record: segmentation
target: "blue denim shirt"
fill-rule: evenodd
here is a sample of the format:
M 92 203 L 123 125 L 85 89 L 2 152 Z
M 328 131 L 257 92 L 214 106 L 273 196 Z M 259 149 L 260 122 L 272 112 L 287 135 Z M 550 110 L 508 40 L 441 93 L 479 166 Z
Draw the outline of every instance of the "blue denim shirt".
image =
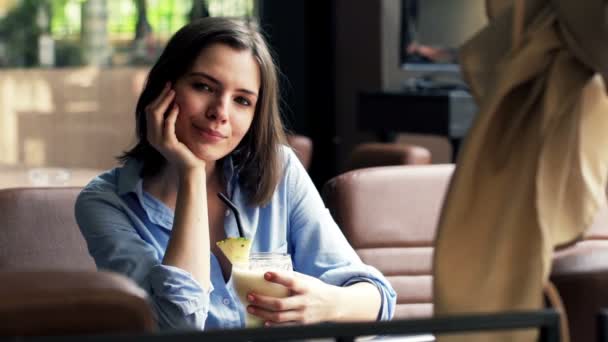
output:
M 98 268 L 118 272 L 131 278 L 149 294 L 149 299 L 156 312 L 160 328 L 183 328 L 216 329 L 244 327 L 245 312 L 230 282 L 225 282 L 217 258 L 211 254 L 211 288 L 205 291 L 189 272 L 179 268 L 161 264 L 172 229 L 174 212 L 142 189 L 141 164 L 131 159 L 123 166 L 104 173 L 92 180 L 83 190 L 77 200 L 75 210 L 77 221 Z M 287 252 L 291 254 L 295 271 L 316 277 L 329 284 L 344 286 L 363 281 L 374 283 L 381 293 L 382 303 L 378 318 L 385 320 L 392 318 L 395 309 L 396 295 L 391 286 L 379 271 L 363 263 L 351 247 L 334 221 L 307 173 L 291 149 L 284 147 L 281 151 L 284 161 L 283 176 L 270 202 L 263 207 L 247 205 L 247 198 L 238 183 L 238 177 L 229 158 L 224 164 L 229 196 L 240 210 L 245 236 L 253 239 L 252 252 L 273 251 Z M 238 236 L 235 216 L 227 211 L 224 226 L 227 236 Z

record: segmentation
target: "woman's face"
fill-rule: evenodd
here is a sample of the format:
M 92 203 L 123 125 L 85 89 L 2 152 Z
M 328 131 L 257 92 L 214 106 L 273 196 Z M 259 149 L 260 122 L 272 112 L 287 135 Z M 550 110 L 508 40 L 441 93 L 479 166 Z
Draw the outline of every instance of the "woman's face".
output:
M 230 153 L 236 148 L 251 126 L 254 116 L 261 83 L 260 68 L 249 50 L 236 50 L 226 44 L 216 43 L 203 49 L 195 60 L 192 67 L 186 74 L 176 81 L 173 87 L 176 93 L 175 102 L 179 108 L 179 114 L 176 121 L 176 135 L 179 141 L 185 144 L 198 158 L 210 162 L 217 161 Z

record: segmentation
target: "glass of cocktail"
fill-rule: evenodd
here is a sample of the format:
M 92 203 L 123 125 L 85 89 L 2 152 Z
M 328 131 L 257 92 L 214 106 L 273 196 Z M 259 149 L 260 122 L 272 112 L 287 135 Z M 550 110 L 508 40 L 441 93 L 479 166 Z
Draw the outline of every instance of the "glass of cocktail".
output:
M 266 253 L 251 253 L 248 262 L 236 262 L 232 264 L 232 282 L 242 304 L 245 308 L 250 304 L 246 297 L 251 292 L 263 295 L 282 298 L 289 296 L 289 290 L 282 285 L 270 282 L 264 279 L 265 272 L 270 271 L 291 271 L 292 267 L 291 256 L 287 253 L 278 253 L 268 252 Z M 263 320 L 246 312 L 246 327 L 258 327 L 263 325 Z

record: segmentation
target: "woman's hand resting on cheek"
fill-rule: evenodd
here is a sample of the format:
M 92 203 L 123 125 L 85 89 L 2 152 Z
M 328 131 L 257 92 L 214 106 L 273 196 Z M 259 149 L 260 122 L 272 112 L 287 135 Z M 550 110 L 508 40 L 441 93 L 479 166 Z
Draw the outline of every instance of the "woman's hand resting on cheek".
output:
M 167 83 L 159 96 L 146 107 L 147 133 L 147 139 L 150 144 L 159 151 L 168 162 L 176 167 L 180 173 L 200 168 L 204 170 L 205 162 L 194 155 L 185 144 L 181 143 L 177 138 L 175 132 L 175 125 L 177 117 L 179 114 L 179 106 L 174 102 L 175 96 L 175 90 L 171 89 L 170 84 Z
M 247 297 L 250 304 L 246 307 L 248 312 L 263 319 L 266 326 L 271 326 L 289 323 L 306 324 L 337 320 L 338 313 L 337 300 L 339 287 L 327 284 L 316 278 L 296 272 L 277 272 L 271 271 L 265 273 L 264 277 L 268 281 L 283 285 L 290 290 L 290 296 L 283 298 L 270 297 L 250 292 Z

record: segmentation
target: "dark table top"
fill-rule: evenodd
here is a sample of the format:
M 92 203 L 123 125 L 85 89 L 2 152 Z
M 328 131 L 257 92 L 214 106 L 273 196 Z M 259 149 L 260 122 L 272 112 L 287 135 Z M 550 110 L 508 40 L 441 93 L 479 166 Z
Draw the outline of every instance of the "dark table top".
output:
M 358 103 L 357 120 L 359 129 L 363 130 L 403 132 L 422 134 L 431 134 L 445 136 L 449 138 L 463 138 L 472 124 L 477 108 L 470 94 L 462 90 L 441 90 L 407 91 L 383 91 L 361 92 L 358 97 Z

